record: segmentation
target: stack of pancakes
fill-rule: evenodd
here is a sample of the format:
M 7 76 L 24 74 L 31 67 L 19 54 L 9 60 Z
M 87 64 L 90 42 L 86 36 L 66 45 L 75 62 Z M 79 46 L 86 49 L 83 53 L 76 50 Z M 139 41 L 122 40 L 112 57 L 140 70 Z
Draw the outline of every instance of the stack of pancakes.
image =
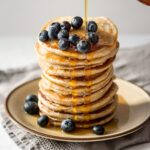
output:
M 115 58 L 119 45 L 117 41 L 117 36 L 118 32 L 116 26 L 107 18 L 102 17 L 98 18 L 88 18 L 96 22 L 98 26 L 97 34 L 99 35 L 99 41 L 96 45 L 92 47 L 90 51 L 86 53 L 81 53 L 77 51 L 72 47 L 65 51 L 58 49 L 58 40 L 44 42 L 38 41 L 35 46 L 36 51 L 38 58 L 39 64 L 43 71 L 39 85 L 39 95 L 38 93 L 39 101 L 38 103 L 40 111 L 40 114 L 46 114 L 50 119 L 51 124 L 58 126 L 60 126 L 62 120 L 69 118 L 74 120 L 77 128 L 87 128 L 91 127 L 95 125 L 101 125 L 106 123 L 113 119 L 115 111 L 117 104 L 117 98 L 116 94 L 117 90 L 117 85 L 113 81 L 114 77 L 112 64 Z M 48 30 L 49 25 L 54 22 L 58 22 L 67 21 L 71 22 L 72 17 L 61 17 L 52 20 L 42 27 L 41 31 L 44 30 Z M 85 31 L 85 25 L 81 29 L 75 30 L 71 29 L 70 33 L 76 34 L 83 38 L 86 36 Z

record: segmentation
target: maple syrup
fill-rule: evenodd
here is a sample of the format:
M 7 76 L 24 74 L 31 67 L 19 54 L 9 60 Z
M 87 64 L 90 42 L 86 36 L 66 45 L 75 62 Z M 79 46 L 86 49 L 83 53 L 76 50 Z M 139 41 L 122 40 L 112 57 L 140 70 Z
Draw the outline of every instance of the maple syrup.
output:
M 106 130 L 106 135 L 108 134 L 112 134 L 121 127 L 128 121 L 129 117 L 129 113 L 130 113 L 129 109 L 129 105 L 127 103 L 126 99 L 120 95 L 118 95 L 118 106 L 115 114 L 115 118 L 111 120 L 111 121 L 104 125 L 104 126 Z M 88 134 L 86 135 L 94 134 L 91 132 L 91 128 L 86 128 L 88 129 L 77 129 L 70 134 L 75 135 L 76 135 L 80 136 Z M 52 130 L 55 131 L 60 132 L 58 133 L 67 134 L 61 131 L 63 130 L 59 127 L 55 126 L 53 126 L 50 124 L 47 128 Z M 75 116 L 73 117 L 77 119 L 77 116 Z M 36 116 L 35 118 L 37 119 Z M 88 119 L 90 118 L 85 118 Z M 120 115 L 121 114 L 123 115 Z
M 84 19 L 85 29 L 85 33 L 87 28 L 87 24 L 88 10 L 88 0 L 84 0 Z
M 70 58 L 69 56 L 68 61 L 69 68 L 73 68 L 68 70 L 70 71 L 70 75 L 70 77 L 69 75 L 68 80 L 70 86 L 67 88 L 70 88 L 72 95 L 71 93 L 71 97 L 72 109 L 74 113 L 78 113 L 79 110 L 84 112 L 90 112 L 91 108 L 90 105 L 88 105 L 84 107 L 76 106 L 78 103 L 78 93 L 75 88 L 77 85 L 76 71 L 77 71 L 75 67 L 77 64 L 76 60 L 74 60 L 71 56 Z M 83 28 L 79 29 L 78 31 L 74 30 L 69 32 L 75 32 L 81 34 L 79 35 L 87 36 L 88 12 L 88 0 L 84 0 L 84 23 L 85 29 Z M 91 75 L 92 77 L 92 72 L 91 68 L 90 68 L 85 65 L 84 70 L 84 80 L 88 87 L 89 92 L 88 93 L 91 93 L 92 88 L 91 90 L 92 81 L 90 81 Z M 106 126 L 108 132 L 112 132 L 117 129 L 118 125 L 118 119 L 115 119 L 111 121 L 109 125 L 108 123 Z M 89 94 L 87 97 L 86 93 L 87 94 L 86 90 L 83 95 L 83 98 L 85 102 L 85 104 L 90 102 L 91 100 L 91 95 Z M 86 55 L 85 62 L 87 64 L 89 64 L 89 60 L 92 61 L 94 57 L 94 53 L 90 53 L 90 55 Z M 58 41 L 52 41 L 48 44 L 50 44 L 50 46 L 56 49 L 58 49 Z M 90 114 L 89 116 L 86 116 L 85 120 L 91 120 Z M 74 120 L 78 120 L 78 116 L 76 115 L 74 115 Z M 124 104 L 125 103 L 123 99 L 123 98 L 120 97 L 122 104 Z M 46 56 L 52 58 L 52 53 L 50 56 L 49 52 Z M 63 62 L 63 58 L 58 58 L 62 60 L 59 60 Z M 93 47 L 92 50 L 96 50 L 94 49 L 98 47 Z M 65 97 L 60 97 L 61 100 L 65 99 L 63 98 Z M 75 55 L 77 56 L 78 54 L 76 53 Z M 57 67 L 56 71 L 58 69 Z M 129 117 L 125 118 L 128 119 L 128 118 Z M 73 49 L 72 47 L 71 50 Z M 90 82 L 87 82 L 88 81 Z M 91 130 L 90 131 L 91 133 Z M 78 132 L 77 133 L 78 135 Z

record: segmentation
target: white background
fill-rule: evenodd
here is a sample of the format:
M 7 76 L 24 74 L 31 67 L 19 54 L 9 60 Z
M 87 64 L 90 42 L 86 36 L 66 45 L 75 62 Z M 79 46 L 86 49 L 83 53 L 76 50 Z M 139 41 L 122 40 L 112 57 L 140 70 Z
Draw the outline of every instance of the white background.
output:
M 83 8 L 84 0 L 0 0 L 0 35 L 28 35 L 35 36 L 38 32 L 42 24 L 43 24 L 51 18 L 57 16 L 62 16 L 71 15 L 73 16 L 78 15 L 83 16 L 84 14 Z M 143 33 L 147 34 L 150 33 L 150 7 L 141 4 L 135 0 L 89 0 L 89 16 L 106 16 L 112 19 L 117 25 L 119 29 L 120 33 L 124 33 L 126 34 L 130 33 L 134 34 Z

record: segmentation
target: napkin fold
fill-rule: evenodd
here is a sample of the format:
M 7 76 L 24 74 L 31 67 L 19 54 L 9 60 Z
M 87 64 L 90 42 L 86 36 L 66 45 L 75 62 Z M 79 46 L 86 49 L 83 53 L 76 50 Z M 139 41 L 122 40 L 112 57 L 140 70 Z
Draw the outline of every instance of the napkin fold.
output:
M 134 133 L 124 137 L 112 140 L 102 142 L 84 143 L 78 143 L 60 142 L 43 138 L 29 133 L 23 130 L 13 123 L 8 117 L 5 112 L 4 107 L 4 102 L 5 98 L 12 89 L 25 82 L 36 78 L 40 76 L 41 71 L 37 64 L 33 64 L 23 68 L 12 69 L 6 70 L 0 70 L 0 111 L 2 123 L 3 126 L 10 137 L 21 149 L 26 150 L 95 150 L 99 149 L 106 150 L 122 150 L 132 146 L 145 143 L 150 141 L 150 120 L 146 123 L 144 127 L 138 131 Z M 121 49 L 118 54 L 117 58 L 114 65 L 115 67 L 115 72 L 118 77 L 129 81 L 143 88 L 150 94 L 150 66 L 149 68 L 150 62 L 150 44 L 139 47 L 134 47 L 126 49 Z

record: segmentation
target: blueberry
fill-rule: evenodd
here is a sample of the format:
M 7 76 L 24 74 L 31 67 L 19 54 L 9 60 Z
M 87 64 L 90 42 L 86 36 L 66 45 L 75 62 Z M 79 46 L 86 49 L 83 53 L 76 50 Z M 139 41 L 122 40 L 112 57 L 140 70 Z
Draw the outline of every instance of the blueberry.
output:
M 58 43 L 59 47 L 61 50 L 65 50 L 69 48 L 70 46 L 70 42 L 66 39 L 60 39 Z
M 89 40 L 92 44 L 96 44 L 99 40 L 99 36 L 95 33 L 93 32 L 89 32 L 88 36 L 89 34 Z
M 43 42 L 47 41 L 49 39 L 48 35 L 48 31 L 44 30 L 39 34 L 39 40 Z
M 105 128 L 102 126 L 98 125 L 93 127 L 93 132 L 98 135 L 103 135 L 105 131 Z
M 70 23 L 67 21 L 63 21 L 61 25 L 61 29 L 63 30 L 67 30 L 69 32 L 71 27 Z
M 80 40 L 78 44 L 77 45 L 77 50 L 80 52 L 85 53 L 89 51 L 91 47 L 90 43 L 88 41 L 84 40 Z
M 80 39 L 80 37 L 78 35 L 74 34 L 73 34 L 69 36 L 69 40 L 71 44 L 76 45 Z
M 55 22 L 50 25 L 56 27 L 59 32 L 61 28 L 61 26 L 59 22 Z
M 37 121 L 38 125 L 42 127 L 44 127 L 48 124 L 49 120 L 48 116 L 44 115 L 43 115 L 39 117 Z
M 71 22 L 72 27 L 76 29 L 78 29 L 82 26 L 83 22 L 83 19 L 81 17 L 77 16 L 73 18 Z
M 63 120 L 61 124 L 61 129 L 66 132 L 69 132 L 74 130 L 75 129 L 75 125 L 74 121 L 70 119 L 65 119 L 67 120 Z
M 61 30 L 58 34 L 58 36 L 57 34 L 58 39 L 63 39 L 64 38 L 68 39 L 69 35 L 68 31 L 66 30 Z
M 33 95 L 28 95 L 25 99 L 26 102 L 29 101 L 38 103 L 38 97 L 37 96 L 32 94 Z
M 95 21 L 90 21 L 89 20 L 88 25 L 87 29 L 88 27 L 88 32 L 96 32 L 98 28 L 98 27 Z
M 26 101 L 24 104 L 24 109 L 27 113 L 32 115 L 37 114 L 38 114 L 39 111 L 38 104 L 34 102 L 30 101 Z
M 50 40 L 57 39 L 57 35 L 59 31 L 57 27 L 55 26 L 50 26 L 48 31 L 48 35 Z

